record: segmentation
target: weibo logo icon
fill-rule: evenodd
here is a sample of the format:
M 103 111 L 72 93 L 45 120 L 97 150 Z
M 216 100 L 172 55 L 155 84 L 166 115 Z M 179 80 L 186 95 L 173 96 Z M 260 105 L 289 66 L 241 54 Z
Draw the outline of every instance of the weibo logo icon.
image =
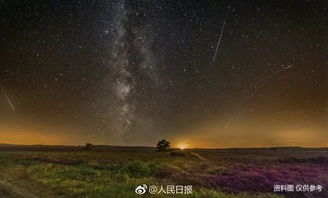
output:
M 135 193 L 140 195 L 145 194 L 147 189 L 147 185 L 145 184 L 141 185 L 140 185 L 136 187 L 135 192 Z

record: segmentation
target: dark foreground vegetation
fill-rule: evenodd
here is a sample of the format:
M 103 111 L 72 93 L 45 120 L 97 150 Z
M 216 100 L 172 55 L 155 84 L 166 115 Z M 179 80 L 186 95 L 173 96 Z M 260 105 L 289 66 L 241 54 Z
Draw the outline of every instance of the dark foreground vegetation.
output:
M 30 197 L 34 195 L 38 197 L 57 198 L 104 198 L 155 197 L 172 197 L 164 194 L 154 195 L 147 194 L 137 195 L 134 190 L 137 186 L 142 184 L 165 185 L 172 184 L 193 185 L 193 193 L 189 195 L 174 195 L 174 197 L 211 198 L 263 198 L 286 197 L 328 197 L 326 188 L 328 184 L 328 149 L 278 148 L 254 149 L 208 149 L 178 150 L 163 152 L 156 152 L 156 148 L 138 147 L 111 147 L 107 146 L 77 147 L 51 146 L 19 146 L 1 145 L 0 150 L 0 197 Z M 319 184 L 323 186 L 323 192 L 291 193 L 273 193 L 274 184 Z

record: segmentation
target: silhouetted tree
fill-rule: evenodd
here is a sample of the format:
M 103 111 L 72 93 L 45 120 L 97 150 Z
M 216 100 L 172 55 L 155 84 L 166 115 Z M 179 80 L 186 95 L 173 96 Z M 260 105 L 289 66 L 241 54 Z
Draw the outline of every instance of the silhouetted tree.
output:
M 85 143 L 87 144 L 83 147 L 87 150 L 89 150 L 93 148 L 95 146 L 90 143 Z
M 166 141 L 168 140 L 162 139 L 164 140 L 159 141 L 157 145 L 157 151 L 168 151 L 170 148 L 170 142 Z

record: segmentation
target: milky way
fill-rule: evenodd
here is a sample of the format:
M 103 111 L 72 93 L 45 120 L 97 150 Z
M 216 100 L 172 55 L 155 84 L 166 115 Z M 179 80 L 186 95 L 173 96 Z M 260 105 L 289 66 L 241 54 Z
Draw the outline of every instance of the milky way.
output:
M 328 146 L 323 141 L 327 135 L 327 103 L 328 73 L 326 64 L 327 34 L 327 3 L 322 0 L 315 1 L 299 0 L 284 1 L 238 0 L 231 1 L 199 0 L 97 0 L 75 1 L 53 0 L 38 1 L 18 0 L 1 0 L 0 5 L 0 81 L 2 85 L 0 93 L 0 134 L 0 142 L 23 143 L 84 144 L 88 142 L 97 144 L 134 145 L 155 145 L 157 141 L 164 138 L 174 142 L 180 141 L 189 145 L 210 147 L 277 146 L 281 145 Z M 30 142 L 25 141 L 21 133 L 29 137 Z M 33 141 L 34 136 L 46 142 Z
M 104 82 L 108 82 L 108 91 L 114 94 L 104 100 L 110 100 L 110 105 L 101 108 L 108 108 L 109 114 L 105 114 L 109 124 L 112 124 L 114 133 L 118 141 L 129 141 L 129 139 L 133 138 L 133 131 L 137 124 L 136 115 L 138 100 L 143 99 L 138 95 L 142 95 L 145 90 L 147 85 L 154 84 L 149 91 L 156 92 L 156 85 L 158 82 L 158 77 L 155 64 L 154 55 L 149 47 L 151 44 L 151 39 L 149 34 L 147 34 L 149 30 L 147 25 L 147 21 L 144 16 L 146 13 L 140 12 L 128 2 L 120 1 L 114 4 L 114 10 L 112 20 L 113 34 L 112 43 L 110 51 L 111 61 L 107 63 L 110 69 L 110 72 Z

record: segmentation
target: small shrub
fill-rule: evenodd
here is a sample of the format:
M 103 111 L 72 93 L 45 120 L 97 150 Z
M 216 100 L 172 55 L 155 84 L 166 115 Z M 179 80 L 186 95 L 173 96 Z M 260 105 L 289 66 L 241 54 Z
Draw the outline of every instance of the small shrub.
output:
M 157 145 L 157 151 L 166 151 L 170 150 L 170 142 L 166 141 L 168 140 L 162 139 L 164 140 L 159 141 Z
M 85 150 L 91 150 L 93 148 L 95 148 L 93 147 L 95 146 L 90 143 L 86 143 L 86 145 L 84 147 Z

